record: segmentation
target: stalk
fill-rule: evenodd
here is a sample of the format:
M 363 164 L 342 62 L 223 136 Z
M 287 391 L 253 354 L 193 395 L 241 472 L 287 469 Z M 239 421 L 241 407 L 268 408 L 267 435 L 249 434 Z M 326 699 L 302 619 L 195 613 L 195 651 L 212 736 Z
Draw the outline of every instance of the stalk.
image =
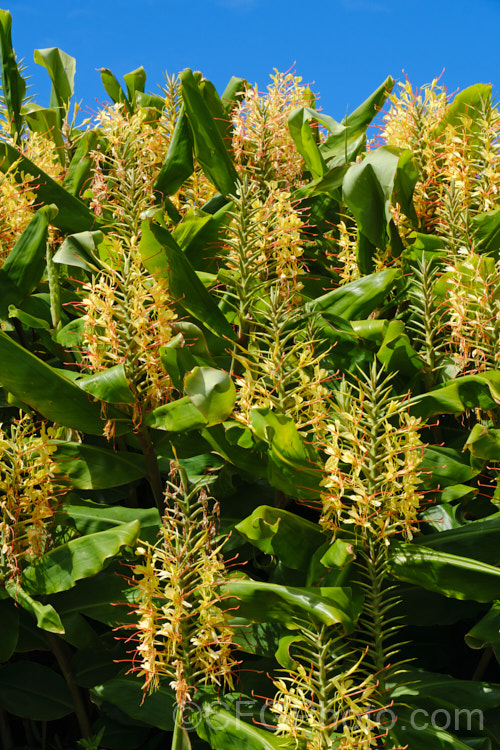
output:
M 45 634 L 67 685 L 74 707 L 81 734 L 85 738 L 90 738 L 92 734 L 91 726 L 80 691 L 75 681 L 73 673 L 70 667 L 68 655 L 64 643 L 53 634 L 46 632 Z

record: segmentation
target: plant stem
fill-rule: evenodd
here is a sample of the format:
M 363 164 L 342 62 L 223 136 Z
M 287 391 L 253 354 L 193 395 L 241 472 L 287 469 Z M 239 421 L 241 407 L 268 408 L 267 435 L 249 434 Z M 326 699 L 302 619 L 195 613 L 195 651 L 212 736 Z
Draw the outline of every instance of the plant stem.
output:
M 6 750 L 13 750 L 14 746 L 13 740 L 8 720 L 8 715 L 4 710 L 0 708 L 0 736 L 2 747 Z
M 47 631 L 46 636 L 69 690 L 82 737 L 86 738 L 90 738 L 92 734 L 90 723 L 80 691 L 75 681 L 73 673 L 69 665 L 69 659 L 65 644 L 56 636 Z
M 136 428 L 135 433 L 138 439 L 146 462 L 147 472 L 147 476 L 154 498 L 156 505 L 161 516 L 165 513 L 164 500 L 164 495 L 163 484 L 159 467 L 156 453 L 153 446 L 148 428 L 142 425 Z

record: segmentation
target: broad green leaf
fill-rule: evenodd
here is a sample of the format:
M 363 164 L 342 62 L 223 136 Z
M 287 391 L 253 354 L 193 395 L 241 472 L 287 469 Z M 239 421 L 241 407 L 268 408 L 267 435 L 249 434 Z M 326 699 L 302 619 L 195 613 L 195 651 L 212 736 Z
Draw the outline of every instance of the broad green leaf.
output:
M 129 716 L 137 720 L 165 731 L 172 731 L 174 727 L 174 697 L 172 691 L 162 685 L 152 694 L 144 697 L 141 681 L 135 676 L 128 677 L 124 675 L 112 679 L 99 686 L 95 686 L 91 692 L 94 701 L 106 701 L 116 706 Z
M 481 602 L 487 602 L 500 598 L 500 569 L 476 560 L 435 550 L 424 546 L 401 543 L 394 543 L 390 549 L 389 564 L 390 570 L 395 577 L 435 592 L 459 599 L 470 599 Z
M 468 448 L 472 455 L 481 459 L 496 461 L 500 461 L 500 429 L 489 429 L 478 422 L 473 428 L 469 435 L 464 447 Z
M 65 238 L 56 252 L 53 257 L 54 262 L 67 265 L 79 267 L 91 272 L 96 272 L 99 268 L 99 260 L 98 246 L 103 241 L 104 237 L 103 233 L 99 230 L 95 231 L 86 231 L 73 234 Z
M 433 726 L 429 716 L 413 713 L 410 708 L 397 707 L 398 720 L 393 728 L 389 732 L 389 736 L 393 743 L 393 747 L 404 747 L 413 750 L 471 750 L 470 745 L 450 732 L 437 726 Z M 387 714 L 383 711 L 382 717 L 391 722 L 394 713 Z
M 81 613 L 92 619 L 115 628 L 117 622 L 122 623 L 136 620 L 136 615 L 131 615 L 135 593 L 124 579 L 122 566 L 111 563 L 110 567 L 103 570 L 94 577 L 80 580 L 73 588 L 51 596 L 50 600 L 65 619 L 72 614 Z M 75 522 L 80 523 L 77 517 Z
M 176 122 L 172 138 L 169 144 L 165 159 L 154 185 L 154 191 L 162 197 L 174 195 L 186 179 L 190 177 L 194 170 L 193 159 L 193 141 L 184 107 L 182 107 Z
M 222 422 L 229 417 L 233 409 L 236 397 L 236 390 L 232 378 L 224 371 L 209 367 L 196 367 L 184 378 L 184 391 L 192 402 L 205 418 L 207 427 Z
M 485 411 L 490 411 L 498 407 L 500 403 L 500 370 L 489 370 L 479 374 L 462 376 L 422 395 L 413 398 L 412 413 L 424 419 L 431 415 L 445 413 L 458 414 L 467 409 L 480 408 Z
M 299 497 L 303 499 L 317 499 L 321 491 L 320 484 L 322 476 L 319 460 L 312 449 L 299 433 L 292 418 L 278 414 L 270 409 L 253 407 L 251 411 L 251 421 L 252 427 L 258 436 L 269 443 L 268 458 L 268 479 L 271 485 L 293 497 Z
M 55 216 L 58 210 L 51 206 L 46 206 L 39 209 L 19 238 L 0 269 L 0 318 L 7 318 L 9 305 L 18 306 L 23 299 L 34 290 L 41 278 L 45 268 L 46 241 L 49 223 Z
M 122 451 L 114 451 L 111 447 L 104 448 L 83 443 L 67 442 L 57 442 L 57 449 L 53 456 L 57 463 L 58 473 L 76 489 L 105 489 L 135 481 L 147 475 L 147 469 L 143 455 Z
M 15 141 L 19 141 L 23 126 L 23 119 L 21 111 L 26 92 L 26 83 L 20 73 L 12 44 L 11 33 L 12 17 L 9 11 L 0 9 L 0 57 L 2 92 L 11 129 L 11 135 Z
M 244 538 L 263 552 L 267 554 L 275 555 L 289 568 L 306 570 L 313 554 L 324 541 L 324 537 L 318 525 L 283 509 L 274 508 L 264 505 L 255 509 L 251 515 L 236 525 L 236 529 Z
M 423 367 L 422 363 L 417 353 L 411 344 L 408 336 L 405 332 L 405 325 L 403 321 L 399 320 L 393 320 L 388 323 L 382 343 L 380 348 L 376 355 L 378 360 L 384 364 L 385 368 L 388 372 L 396 372 L 402 375 L 410 376 Z
M 443 488 L 461 483 L 465 483 L 471 480 L 477 475 L 478 471 L 471 468 L 467 454 L 461 453 L 452 448 L 437 446 L 428 446 L 424 449 L 422 461 L 419 467 L 421 474 L 421 478 L 426 489 Z
M 234 465 L 260 478 L 267 477 L 267 459 L 265 455 L 257 451 L 254 446 L 254 437 L 250 430 L 244 428 L 239 424 L 229 422 L 224 424 L 216 425 L 207 429 L 203 429 L 201 433 L 203 437 L 213 450 Z M 231 432 L 237 432 L 239 437 L 234 440 Z
M 171 750 L 191 750 L 191 744 L 187 730 L 178 722 L 176 720 L 174 728 Z
M 23 573 L 23 586 L 30 594 L 52 594 L 66 590 L 74 586 L 78 580 L 92 576 L 99 572 L 105 565 L 108 559 L 118 554 L 123 546 L 132 546 L 135 541 L 140 530 L 140 524 L 137 520 L 100 532 L 71 540 L 65 544 L 55 548 L 38 559 L 36 563 L 26 568 Z
M 456 94 L 451 105 L 447 109 L 446 114 L 437 129 L 437 133 L 442 132 L 448 124 L 458 129 L 462 126 L 467 119 L 475 120 L 485 106 L 491 101 L 491 84 L 475 84 Z
M 113 102 L 121 104 L 126 103 L 128 110 L 130 106 L 124 93 L 118 81 L 112 72 L 106 68 L 99 69 L 102 82 L 107 94 L 110 96 Z
M 248 86 L 247 80 L 238 77 L 232 76 L 221 96 L 221 100 L 227 114 L 230 113 L 236 103 L 242 99 Z
M 79 648 L 71 660 L 71 669 L 74 675 L 76 684 L 85 688 L 91 688 L 115 677 L 122 667 L 113 660 L 119 660 L 123 655 L 123 651 L 113 645 L 102 637 L 100 643 L 93 647 Z
M 36 721 L 49 721 L 59 719 L 73 712 L 74 708 L 66 683 L 62 677 L 51 669 L 36 662 L 21 660 L 0 667 L 0 705 L 7 711 L 15 716 Z
M 81 377 L 76 380 L 77 385 L 84 391 L 99 399 L 100 400 L 115 404 L 133 404 L 137 401 L 131 389 L 131 384 L 126 375 L 124 365 L 120 364 L 98 372 L 94 374 Z
M 230 608 L 235 608 L 238 615 L 254 622 L 278 621 L 292 629 L 297 627 L 296 618 L 313 618 L 316 622 L 328 625 L 341 624 L 346 633 L 352 632 L 354 625 L 351 615 L 351 590 L 338 587 L 304 587 L 300 588 L 246 579 L 239 580 L 233 579 L 224 588 L 225 594 L 224 603 Z
M 343 182 L 343 190 L 344 200 L 352 212 L 356 220 L 359 232 L 365 236 L 375 248 L 385 248 L 386 240 L 386 230 L 388 222 L 385 209 L 386 205 L 386 197 L 373 166 L 369 161 L 365 160 L 361 163 L 352 165 L 345 175 Z M 373 269 L 373 264 L 371 268 L 361 269 L 363 273 L 370 273 Z
M 0 171 L 6 172 L 17 162 L 16 179 L 22 180 L 21 174 L 30 175 L 36 179 L 30 186 L 40 203 L 47 205 L 54 204 L 58 207 L 58 215 L 51 221 L 55 226 L 65 232 L 75 233 L 98 227 L 99 221 L 84 203 L 66 190 L 19 151 L 8 143 L 0 141 Z
M 500 543 L 500 513 L 496 513 L 485 519 L 473 521 L 461 526 L 433 534 L 417 537 L 416 543 L 422 542 L 425 546 L 433 549 L 474 559 L 493 565 L 498 565 L 500 557 L 499 553 Z
M 290 750 L 297 747 L 295 741 L 276 736 L 252 724 L 245 722 L 226 709 L 227 705 L 212 701 L 203 701 L 201 714 L 194 723 L 198 735 L 210 745 L 213 750 L 269 750 Z M 226 708 L 221 708 L 223 704 Z
M 187 396 L 159 407 L 144 415 L 144 422 L 147 426 L 158 429 L 165 430 L 169 432 L 183 432 L 201 428 L 207 426 L 207 421 L 200 411 L 193 403 L 190 398 Z
M 496 251 L 500 249 L 500 210 L 498 208 L 473 216 L 471 223 L 475 242 L 477 245 L 478 252 L 484 252 L 488 253 Z
M 28 594 L 18 583 L 13 580 L 7 580 L 4 585 L 8 594 L 17 604 L 36 618 L 38 627 L 44 630 L 55 633 L 64 633 L 64 627 L 58 614 L 52 605 L 48 604 L 42 604 Z
M 393 287 L 401 272 L 395 269 L 385 269 L 385 270 L 369 275 L 339 287 L 312 301 L 307 303 L 308 310 L 321 313 L 326 316 L 330 314 L 349 320 L 355 320 L 367 318 L 383 301 Z
M 311 125 L 311 120 L 317 121 L 317 114 L 315 110 L 307 107 L 302 107 L 292 111 L 288 118 L 288 127 L 293 140 L 297 149 L 304 160 L 314 180 L 321 178 L 327 171 L 327 165 L 322 155 L 313 129 Z
M 67 109 L 71 98 L 74 92 L 74 80 L 76 68 L 76 59 L 57 48 L 35 49 L 34 58 L 35 62 L 46 68 L 52 81 L 52 87 L 50 101 L 50 107 L 57 107 L 63 109 Z
M 90 155 L 100 144 L 102 149 L 105 140 L 101 138 L 96 130 L 88 130 L 80 135 L 77 146 L 63 181 L 63 187 L 72 195 L 78 197 L 83 189 L 90 183 L 90 178 L 94 162 Z
M 195 154 L 203 170 L 208 178 L 223 195 L 230 195 L 235 193 L 237 177 L 236 171 L 213 118 L 205 102 L 191 70 L 187 69 L 180 73 L 182 97 L 193 137 Z
M 307 184 L 297 189 L 294 193 L 295 198 L 300 199 L 308 197 L 313 197 L 325 193 L 333 197 L 342 185 L 348 166 L 343 165 L 330 168 L 323 176 L 313 180 Z
M 19 633 L 19 611 L 14 605 L 11 599 L 0 601 L 0 662 L 4 662 L 8 661 L 14 652 L 18 641 Z
M 494 646 L 500 656 L 500 601 L 495 601 L 490 610 L 465 636 L 465 641 L 470 648 L 481 649 L 489 645 Z
M 96 435 L 102 435 L 104 423 L 101 417 L 101 405 L 95 402 L 91 402 L 89 396 L 65 376 L 62 372 L 53 368 L 17 344 L 4 332 L 0 330 L 0 383 L 19 400 L 28 404 L 48 419 L 62 425 Z M 120 413 L 113 412 L 110 407 L 107 414 L 108 418 L 121 417 Z M 117 423 L 117 430 L 120 435 L 120 428 Z
M 72 500 L 64 505 L 64 513 L 74 521 L 76 529 L 82 534 L 86 535 L 96 533 L 114 527 L 120 524 L 128 524 L 135 520 L 140 522 L 140 539 L 154 540 L 160 525 L 160 517 L 157 508 L 128 508 L 121 506 L 106 506 L 87 500 Z
M 210 81 L 203 79 L 199 84 L 199 89 L 202 95 L 204 101 L 211 115 L 223 142 L 230 155 L 232 152 L 232 133 L 231 112 L 227 113 L 214 85 Z
M 173 238 L 167 230 L 147 220 L 142 225 L 142 234 L 139 246 L 139 252 L 148 271 L 154 276 L 167 277 L 170 292 L 182 307 L 215 334 L 232 340 L 236 337 L 232 328 L 217 305 L 215 300 L 205 288 L 190 263 Z
M 57 157 L 61 165 L 64 166 L 66 161 L 64 140 L 60 126 L 60 119 L 56 110 L 39 106 L 34 103 L 30 103 L 23 108 L 22 112 L 31 131 L 40 133 L 53 141 Z
M 135 102 L 136 92 L 144 92 L 146 80 L 146 73 L 143 67 L 142 66 L 128 73 L 123 76 L 127 88 L 128 100 L 132 106 Z

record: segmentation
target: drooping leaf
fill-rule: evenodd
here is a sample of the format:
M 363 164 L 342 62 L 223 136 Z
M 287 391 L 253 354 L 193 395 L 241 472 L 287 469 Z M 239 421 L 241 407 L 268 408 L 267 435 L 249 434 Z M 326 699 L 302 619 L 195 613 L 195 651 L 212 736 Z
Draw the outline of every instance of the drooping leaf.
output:
M 18 399 L 34 408 L 50 421 L 92 434 L 102 435 L 104 423 L 101 417 L 100 404 L 91 401 L 88 395 L 77 386 L 60 371 L 53 368 L 15 342 L 4 332 L 0 330 L 0 383 Z M 121 417 L 120 413 L 113 412 L 110 406 L 108 418 Z M 120 426 L 116 425 L 119 434 Z
M 36 195 L 39 202 L 45 205 L 55 204 L 58 209 L 58 215 L 51 221 L 55 226 L 63 231 L 71 233 L 79 232 L 98 227 L 99 221 L 96 216 L 92 214 L 87 206 L 83 202 L 66 190 L 19 151 L 8 143 L 0 140 L 0 170 L 5 173 L 17 162 L 18 168 L 15 174 L 18 180 L 21 174 L 30 175 L 35 178 L 30 187 Z
M 130 382 L 125 373 L 125 368 L 123 364 L 119 364 L 93 374 L 77 378 L 76 383 L 82 390 L 103 401 L 116 404 L 132 404 L 136 402 L 136 397 L 132 391 L 132 387 Z
M 445 413 L 458 414 L 469 408 L 480 408 L 486 412 L 496 408 L 500 402 L 500 371 L 494 370 L 489 370 L 479 374 L 462 376 L 440 387 L 414 398 L 414 404 L 412 408 L 412 413 L 425 419 L 430 415 Z
M 443 552 L 420 545 L 394 543 L 391 548 L 389 563 L 390 572 L 396 577 L 435 592 L 459 599 L 470 599 L 481 602 L 488 602 L 500 598 L 500 569 L 477 560 Z
M 296 619 L 301 617 L 312 618 L 317 622 L 329 625 L 341 624 L 346 633 L 352 632 L 354 625 L 352 618 L 351 590 L 338 587 L 326 587 L 322 588 L 306 587 L 301 588 L 245 579 L 235 580 L 229 582 L 224 588 L 225 594 L 228 598 L 223 600 L 226 606 L 236 609 L 239 615 L 254 622 L 278 621 L 290 628 L 296 628 Z
M 34 58 L 35 62 L 46 68 L 52 81 L 52 87 L 50 101 L 50 107 L 56 108 L 60 108 L 60 122 L 62 122 L 63 111 L 69 107 L 69 103 L 74 91 L 74 80 L 76 68 L 76 60 L 72 57 L 58 48 L 35 49 Z
M 500 513 L 496 513 L 484 519 L 473 521 L 463 525 L 436 533 L 418 537 L 416 543 L 420 542 L 427 547 L 437 550 L 478 560 L 491 565 L 497 565 L 499 558 L 498 550 L 500 545 Z
M 66 683 L 60 675 L 47 667 L 33 661 L 21 660 L 4 665 L 0 667 L 0 705 L 7 711 L 15 716 L 38 721 L 49 721 L 59 719 L 73 712 L 74 708 Z
M 7 580 L 4 585 L 8 595 L 24 609 L 35 617 L 39 628 L 59 634 L 64 633 L 64 627 L 58 614 L 52 605 L 48 604 L 43 604 L 34 599 L 21 587 L 19 583 L 13 580 Z
M 191 401 L 206 419 L 206 425 L 210 426 L 225 421 L 232 412 L 236 397 L 236 390 L 232 378 L 224 371 L 209 367 L 196 367 L 184 378 L 184 390 Z
M 98 246 L 103 240 L 104 236 L 102 232 L 98 230 L 96 231 L 88 231 L 76 233 L 66 237 L 54 255 L 52 260 L 56 263 L 79 267 L 91 272 L 97 271 L 99 267 L 98 254 Z
M 0 269 L 0 318 L 7 318 L 9 305 L 18 306 L 24 298 L 33 291 L 41 279 L 45 266 L 46 240 L 49 223 L 58 214 L 54 206 L 46 206 L 39 209 L 19 238 Z
M 276 555 L 287 567 L 294 569 L 307 569 L 311 557 L 316 550 L 324 541 L 324 537 L 318 525 L 300 517 L 288 511 L 264 505 L 255 509 L 252 514 L 236 525 L 237 531 L 248 541 L 266 554 Z
M 123 546 L 132 546 L 135 541 L 140 530 L 140 525 L 138 521 L 133 521 L 104 531 L 74 539 L 48 552 L 31 565 L 26 568 L 23 573 L 23 586 L 29 594 L 52 594 L 70 589 L 80 579 L 95 575 L 105 566 L 107 560 L 117 554 Z
M 299 433 L 292 418 L 284 415 L 277 414 L 270 409 L 254 407 L 251 411 L 251 423 L 253 428 L 258 436 L 269 443 L 268 458 L 268 478 L 271 485 L 294 497 L 300 497 L 304 499 L 317 499 L 321 491 L 320 486 L 322 475 L 317 458 L 313 450 L 305 441 Z
M 203 701 L 201 716 L 197 717 L 195 724 L 196 731 L 203 740 L 207 741 L 214 750 L 234 750 L 239 747 L 243 750 L 290 750 L 296 747 L 295 741 L 276 736 L 252 724 L 243 721 L 228 710 L 217 702 L 213 701 Z
M 135 592 L 124 579 L 122 567 L 111 563 L 109 567 L 103 570 L 94 577 L 80 580 L 71 589 L 52 595 L 49 599 L 65 619 L 72 614 L 79 613 L 115 628 L 116 624 L 136 620 L 136 615 L 131 614 Z M 81 516 L 76 516 L 75 520 L 78 525 L 82 521 Z
M 494 646 L 500 657 L 500 601 L 495 601 L 490 610 L 465 636 L 465 641 L 470 648 L 481 649 L 487 646 Z
M 31 131 L 39 133 L 51 139 L 54 144 L 56 154 L 61 165 L 65 166 L 65 145 L 60 124 L 60 120 L 58 113 L 55 109 L 41 107 L 33 102 L 28 105 L 24 106 L 22 112 Z
M 121 506 L 105 506 L 91 501 L 71 498 L 71 502 L 64 505 L 64 513 L 74 521 L 76 529 L 82 534 L 92 534 L 115 527 L 119 524 L 128 524 L 135 520 L 140 522 L 140 539 L 145 540 L 154 539 L 160 526 L 160 517 L 157 508 L 129 508 Z
M 348 321 L 353 320 L 365 319 L 380 305 L 393 287 L 401 272 L 395 269 L 385 269 L 385 270 L 363 277 L 339 287 L 312 301 L 307 303 L 307 308 L 312 311 L 319 312 L 326 316 L 333 315 Z
M 110 448 L 103 448 L 84 443 L 68 442 L 59 441 L 53 457 L 57 463 L 57 472 L 76 489 L 104 489 L 132 482 L 147 475 L 147 469 L 144 457 L 140 454 L 122 451 L 115 451 Z
M 101 701 L 106 701 L 116 706 L 127 715 L 137 720 L 165 731 L 172 731 L 174 727 L 174 697 L 172 691 L 162 685 L 151 695 L 144 697 L 141 681 L 134 676 L 129 677 L 124 675 L 112 679 L 99 686 L 95 686 L 91 692 L 94 700 Z

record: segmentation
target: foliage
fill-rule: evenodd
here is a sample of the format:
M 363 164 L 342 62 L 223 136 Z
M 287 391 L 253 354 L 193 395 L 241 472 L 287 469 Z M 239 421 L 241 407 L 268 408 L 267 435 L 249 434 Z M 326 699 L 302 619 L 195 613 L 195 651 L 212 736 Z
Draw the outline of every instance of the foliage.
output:
M 500 218 L 500 115 L 487 85 L 479 84 L 450 97 L 437 81 L 419 91 L 389 78 L 342 123 L 318 111 L 314 94 L 294 75 L 275 72 L 266 93 L 234 77 L 221 95 L 198 71 L 167 78 L 158 95 L 147 92 L 143 67 L 126 74 L 124 89 L 109 69 L 100 70 L 110 100 L 94 118 L 77 124 L 78 108 L 73 104 L 75 60 L 58 48 L 34 52 L 53 82 L 49 107 L 32 103 L 12 46 L 10 13 L 0 10 L 0 62 L 2 81 L 0 251 L 0 657 L 0 739 L 5 750 L 74 747 L 152 750 L 170 741 L 172 748 L 348 750 L 355 748 L 500 748 L 499 494 Z M 386 104 L 378 138 L 367 139 L 367 128 Z

